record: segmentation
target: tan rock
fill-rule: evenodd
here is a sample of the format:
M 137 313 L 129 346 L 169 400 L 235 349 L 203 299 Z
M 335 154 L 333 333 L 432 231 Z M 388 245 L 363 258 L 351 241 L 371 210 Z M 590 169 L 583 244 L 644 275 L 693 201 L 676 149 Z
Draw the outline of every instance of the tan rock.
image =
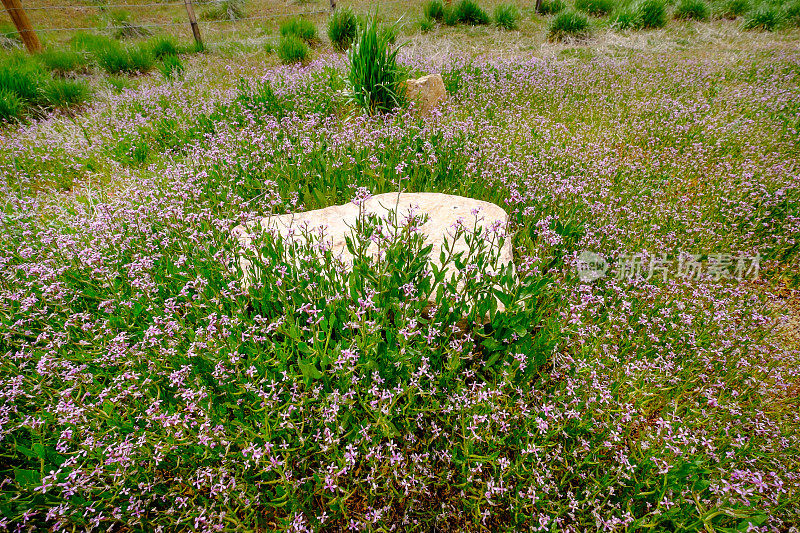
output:
M 447 94 L 442 77 L 440 74 L 430 74 L 417 79 L 408 79 L 406 85 L 407 97 L 412 101 L 417 102 L 420 110 L 423 114 L 430 112 L 438 103 L 446 98 Z
M 440 254 L 446 240 L 455 252 L 468 253 L 468 246 L 463 236 L 455 240 L 458 224 L 470 231 L 477 226 L 482 229 L 482 236 L 488 244 L 487 248 L 499 254 L 497 267 L 504 266 L 512 262 L 511 238 L 506 239 L 501 249 L 498 240 L 505 232 L 508 217 L 505 211 L 495 204 L 474 199 L 437 193 L 387 193 L 372 197 L 364 201 L 361 207 L 365 214 L 371 214 L 386 222 L 387 229 L 393 223 L 389 218 L 392 212 L 396 213 L 398 222 L 408 218 L 411 212 L 414 216 L 425 215 L 426 219 L 419 228 L 424 240 L 424 246 L 433 245 L 428 261 L 440 268 Z M 280 235 L 285 241 L 304 242 L 303 229 L 311 231 L 312 241 L 320 242 L 320 235 L 325 248 L 330 249 L 346 268 L 352 267 L 353 257 L 347 249 L 345 238 L 352 235 L 359 216 L 359 207 L 355 202 L 311 211 L 267 217 L 234 228 L 233 233 L 243 247 L 248 248 L 258 232 L 271 231 Z M 252 266 L 247 259 L 241 258 L 244 272 L 252 272 Z M 373 242 L 366 251 L 373 256 L 379 249 Z M 447 266 L 449 274 L 457 271 L 455 266 L 451 261 Z

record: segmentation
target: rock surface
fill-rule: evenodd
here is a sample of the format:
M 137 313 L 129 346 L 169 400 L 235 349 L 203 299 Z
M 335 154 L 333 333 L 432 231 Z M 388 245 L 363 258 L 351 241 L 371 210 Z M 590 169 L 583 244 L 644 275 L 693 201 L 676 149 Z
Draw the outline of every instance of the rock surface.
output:
M 421 113 L 425 114 L 429 112 L 441 101 L 447 97 L 447 94 L 442 77 L 440 74 L 432 74 L 416 79 L 408 79 L 406 83 L 407 96 L 412 101 L 418 102 Z
M 511 239 L 506 239 L 501 249 L 493 233 L 504 234 L 508 218 L 506 212 L 495 204 L 464 197 L 434 193 L 386 193 L 364 200 L 361 207 L 365 213 L 373 214 L 383 220 L 388 220 L 391 212 L 396 212 L 399 222 L 408 217 L 411 210 L 415 216 L 426 215 L 428 219 L 418 228 L 424 238 L 424 246 L 432 245 L 429 261 L 440 267 L 439 256 L 446 239 L 453 246 L 455 252 L 464 251 L 466 256 L 468 247 L 463 237 L 455 240 L 457 223 L 470 230 L 476 225 L 483 229 L 484 238 L 491 243 L 494 251 L 499 251 L 498 266 L 504 266 L 512 261 Z M 307 228 L 316 238 L 321 231 L 327 248 L 347 266 L 352 265 L 353 258 L 346 246 L 346 237 L 351 235 L 359 215 L 360 206 L 352 203 L 304 212 L 266 217 L 234 228 L 233 233 L 243 247 L 248 248 L 259 231 L 273 231 L 279 233 L 285 241 L 303 241 L 302 229 Z M 251 271 L 250 262 L 241 258 L 245 273 Z M 374 244 L 368 249 L 368 253 L 375 253 L 378 248 Z M 447 265 L 450 272 L 456 271 L 452 262 Z

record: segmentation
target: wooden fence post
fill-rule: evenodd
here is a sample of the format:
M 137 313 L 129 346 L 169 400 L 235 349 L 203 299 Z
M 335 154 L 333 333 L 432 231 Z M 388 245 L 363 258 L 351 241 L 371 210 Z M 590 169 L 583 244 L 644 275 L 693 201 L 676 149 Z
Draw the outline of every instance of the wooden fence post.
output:
M 202 50 L 203 46 L 202 39 L 200 33 L 199 28 L 191 0 L 184 0 L 190 24 L 195 41 L 198 47 Z
M 37 35 L 34 30 L 21 4 L 20 0 L 2 0 L 2 1 L 20 36 L 27 49 L 31 53 L 36 53 L 41 51 L 42 47 Z

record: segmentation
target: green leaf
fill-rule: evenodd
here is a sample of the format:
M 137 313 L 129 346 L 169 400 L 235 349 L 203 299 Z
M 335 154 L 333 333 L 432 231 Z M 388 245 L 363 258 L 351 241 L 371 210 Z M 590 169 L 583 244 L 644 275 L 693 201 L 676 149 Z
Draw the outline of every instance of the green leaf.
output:
M 21 487 L 31 489 L 40 485 L 41 485 L 41 479 L 40 474 L 38 471 L 23 469 L 14 469 L 15 482 Z
M 303 376 L 309 380 L 319 379 L 323 377 L 322 372 L 316 368 L 316 366 L 312 363 L 307 363 L 300 361 L 298 363 Z

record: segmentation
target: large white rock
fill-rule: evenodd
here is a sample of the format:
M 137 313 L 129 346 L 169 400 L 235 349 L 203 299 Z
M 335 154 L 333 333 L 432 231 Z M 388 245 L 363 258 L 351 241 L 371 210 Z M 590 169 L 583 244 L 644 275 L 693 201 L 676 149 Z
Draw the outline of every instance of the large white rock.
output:
M 305 228 L 316 240 L 321 236 L 326 248 L 347 267 L 352 266 L 353 258 L 346 246 L 346 237 L 352 236 L 361 209 L 366 214 L 372 214 L 389 223 L 391 213 L 396 213 L 398 222 L 408 218 L 410 211 L 414 216 L 425 215 L 427 220 L 418 228 L 424 238 L 424 246 L 432 245 L 429 261 L 441 268 L 439 258 L 445 239 L 454 251 L 468 253 L 468 246 L 463 236 L 456 240 L 456 233 L 459 225 L 471 231 L 477 226 L 483 229 L 481 236 L 495 253 L 499 252 L 498 267 L 512 263 L 512 252 L 511 239 L 507 237 L 501 249 L 498 242 L 500 236 L 505 234 L 508 217 L 506 212 L 496 204 L 464 197 L 435 193 L 387 193 L 371 197 L 361 202 L 361 206 L 351 203 L 304 212 L 265 217 L 234 228 L 233 233 L 244 249 L 250 247 L 257 233 L 267 231 L 280 234 L 284 241 L 302 242 Z M 252 266 L 247 259 L 242 258 L 242 267 L 246 274 L 252 271 Z M 378 247 L 372 243 L 366 253 L 377 254 Z M 448 264 L 449 273 L 455 272 L 456 266 L 452 262 Z

